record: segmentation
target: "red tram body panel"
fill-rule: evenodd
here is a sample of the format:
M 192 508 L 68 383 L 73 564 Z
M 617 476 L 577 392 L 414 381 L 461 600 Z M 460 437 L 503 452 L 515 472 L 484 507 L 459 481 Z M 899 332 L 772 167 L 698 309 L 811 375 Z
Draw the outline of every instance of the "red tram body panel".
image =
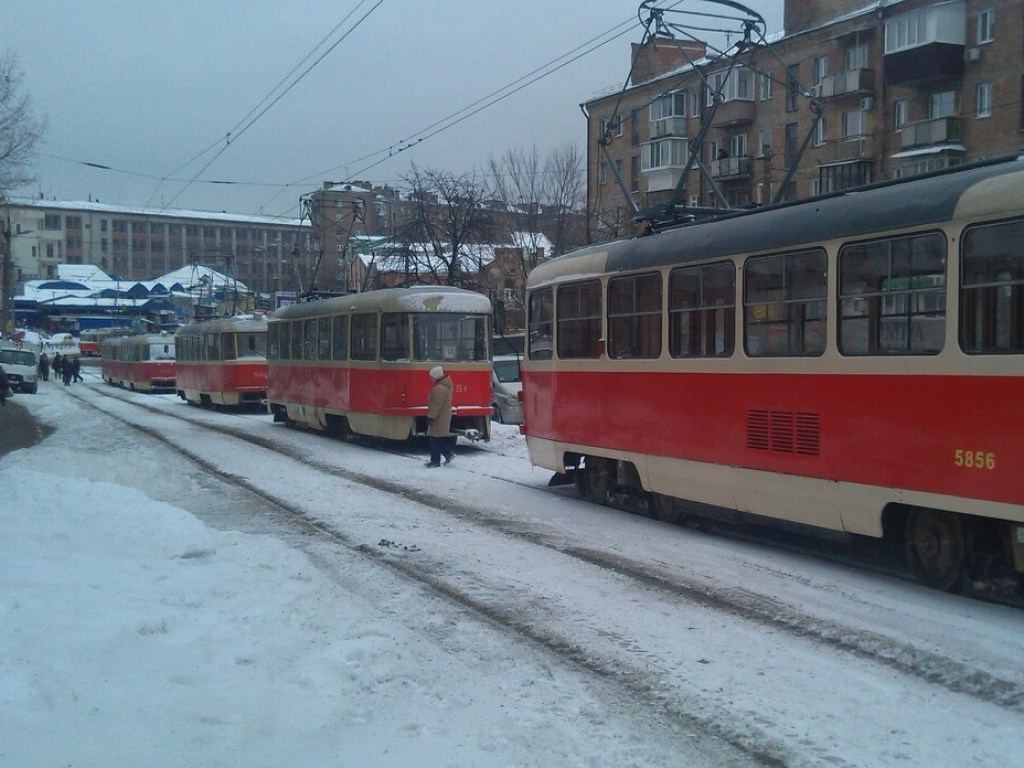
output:
M 268 407 L 278 421 L 298 423 L 315 429 L 400 440 L 426 432 L 427 395 L 432 384 L 426 371 L 439 364 L 452 379 L 452 432 L 476 439 L 490 439 L 490 365 L 487 345 L 490 331 L 491 304 L 485 296 L 460 289 L 430 286 L 373 291 L 289 306 L 273 312 L 269 321 Z
M 174 341 L 172 336 L 164 332 L 157 334 L 147 334 L 105 339 L 100 346 L 102 378 L 109 383 L 129 389 L 147 392 L 164 391 L 175 391 Z
M 588 247 L 539 265 L 528 277 L 528 340 L 522 368 L 524 432 L 533 464 L 574 477 L 582 494 L 599 503 L 619 491 L 643 498 L 655 514 L 670 520 L 706 505 L 858 534 L 902 537 L 913 574 L 929 585 L 950 589 L 967 574 L 1011 580 L 1024 592 L 1024 352 L 1024 164 L 1013 158 L 680 226 L 651 235 Z
M 265 401 L 267 385 L 267 321 L 265 317 L 240 316 L 236 317 L 213 319 L 190 324 L 178 330 L 175 335 L 176 355 L 176 388 L 180 397 L 191 404 L 232 407 L 261 404 Z

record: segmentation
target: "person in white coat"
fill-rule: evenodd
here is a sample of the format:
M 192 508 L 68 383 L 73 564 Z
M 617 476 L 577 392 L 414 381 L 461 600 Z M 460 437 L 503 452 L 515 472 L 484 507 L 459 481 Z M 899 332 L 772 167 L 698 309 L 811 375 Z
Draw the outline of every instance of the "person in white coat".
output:
M 430 445 L 430 461 L 426 462 L 427 467 L 433 468 L 441 466 L 441 456 L 444 455 L 444 464 L 450 464 L 455 456 L 450 433 L 452 394 L 452 379 L 444 373 L 442 366 L 435 366 L 429 370 L 429 375 L 433 382 L 427 401 L 428 411 L 428 424 L 427 433 Z

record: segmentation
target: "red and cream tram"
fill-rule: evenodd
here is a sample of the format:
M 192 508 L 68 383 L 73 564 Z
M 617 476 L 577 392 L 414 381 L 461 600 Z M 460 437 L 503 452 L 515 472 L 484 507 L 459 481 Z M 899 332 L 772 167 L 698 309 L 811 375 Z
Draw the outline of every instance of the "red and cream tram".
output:
M 193 323 L 178 330 L 175 335 L 176 388 L 179 396 L 190 403 L 206 407 L 217 406 L 238 406 L 262 404 L 266 398 L 267 378 L 267 321 L 265 317 L 240 316 L 214 319 Z
M 166 332 L 155 334 L 143 334 L 116 338 L 108 337 L 101 342 L 100 349 L 102 378 L 109 383 L 140 391 L 175 391 L 175 352 L 174 337 Z
M 532 464 L 573 476 L 581 493 L 599 503 L 615 492 L 640 494 L 663 519 L 706 505 L 875 537 L 902 537 L 912 571 L 921 582 L 948 590 L 970 576 L 1020 591 L 1024 564 L 1024 212 L 1024 161 L 1010 160 L 850 191 L 586 248 L 537 266 L 528 279 L 528 348 L 523 363 L 525 433 Z
M 273 312 L 269 319 L 268 406 L 276 421 L 302 424 L 314 429 L 400 440 L 425 433 L 430 368 L 440 364 L 453 381 L 453 433 L 489 440 L 491 408 L 489 349 L 491 305 L 486 296 L 457 288 L 421 286 L 379 290 L 287 306 Z

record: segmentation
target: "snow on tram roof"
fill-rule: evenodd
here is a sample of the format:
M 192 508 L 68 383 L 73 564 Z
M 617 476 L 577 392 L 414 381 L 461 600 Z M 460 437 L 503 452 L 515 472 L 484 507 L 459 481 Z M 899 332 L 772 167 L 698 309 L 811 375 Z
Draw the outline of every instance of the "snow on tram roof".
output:
M 352 294 L 299 304 L 290 305 L 277 310 L 270 315 L 271 320 L 293 319 L 323 315 L 345 310 L 374 310 L 420 312 L 491 313 L 491 303 L 487 296 L 460 288 L 445 286 L 414 286 L 405 288 L 391 288 Z

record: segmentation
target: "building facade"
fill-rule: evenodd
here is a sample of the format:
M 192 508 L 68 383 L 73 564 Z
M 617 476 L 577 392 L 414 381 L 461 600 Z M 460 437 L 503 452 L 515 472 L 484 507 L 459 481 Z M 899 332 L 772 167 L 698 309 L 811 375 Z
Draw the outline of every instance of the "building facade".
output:
M 84 202 L 13 198 L 3 205 L 10 232 L 11 285 L 15 294 L 26 281 L 56 278 L 58 264 L 91 265 L 123 281 L 147 281 L 189 265 L 210 267 L 248 284 L 254 291 L 302 290 L 301 282 L 310 274 L 314 259 L 308 223 L 268 216 L 152 209 Z
M 758 205 L 828 193 L 875 181 L 908 176 L 1019 151 L 1024 127 L 1024 0 L 891 0 L 867 4 L 860 0 L 785 0 L 785 35 L 745 48 L 735 61 L 711 57 L 692 44 L 684 52 L 675 39 L 660 37 L 634 48 L 633 77 L 624 90 L 588 102 L 588 206 L 591 240 L 597 241 L 638 231 L 637 213 L 672 202 L 694 210 Z

